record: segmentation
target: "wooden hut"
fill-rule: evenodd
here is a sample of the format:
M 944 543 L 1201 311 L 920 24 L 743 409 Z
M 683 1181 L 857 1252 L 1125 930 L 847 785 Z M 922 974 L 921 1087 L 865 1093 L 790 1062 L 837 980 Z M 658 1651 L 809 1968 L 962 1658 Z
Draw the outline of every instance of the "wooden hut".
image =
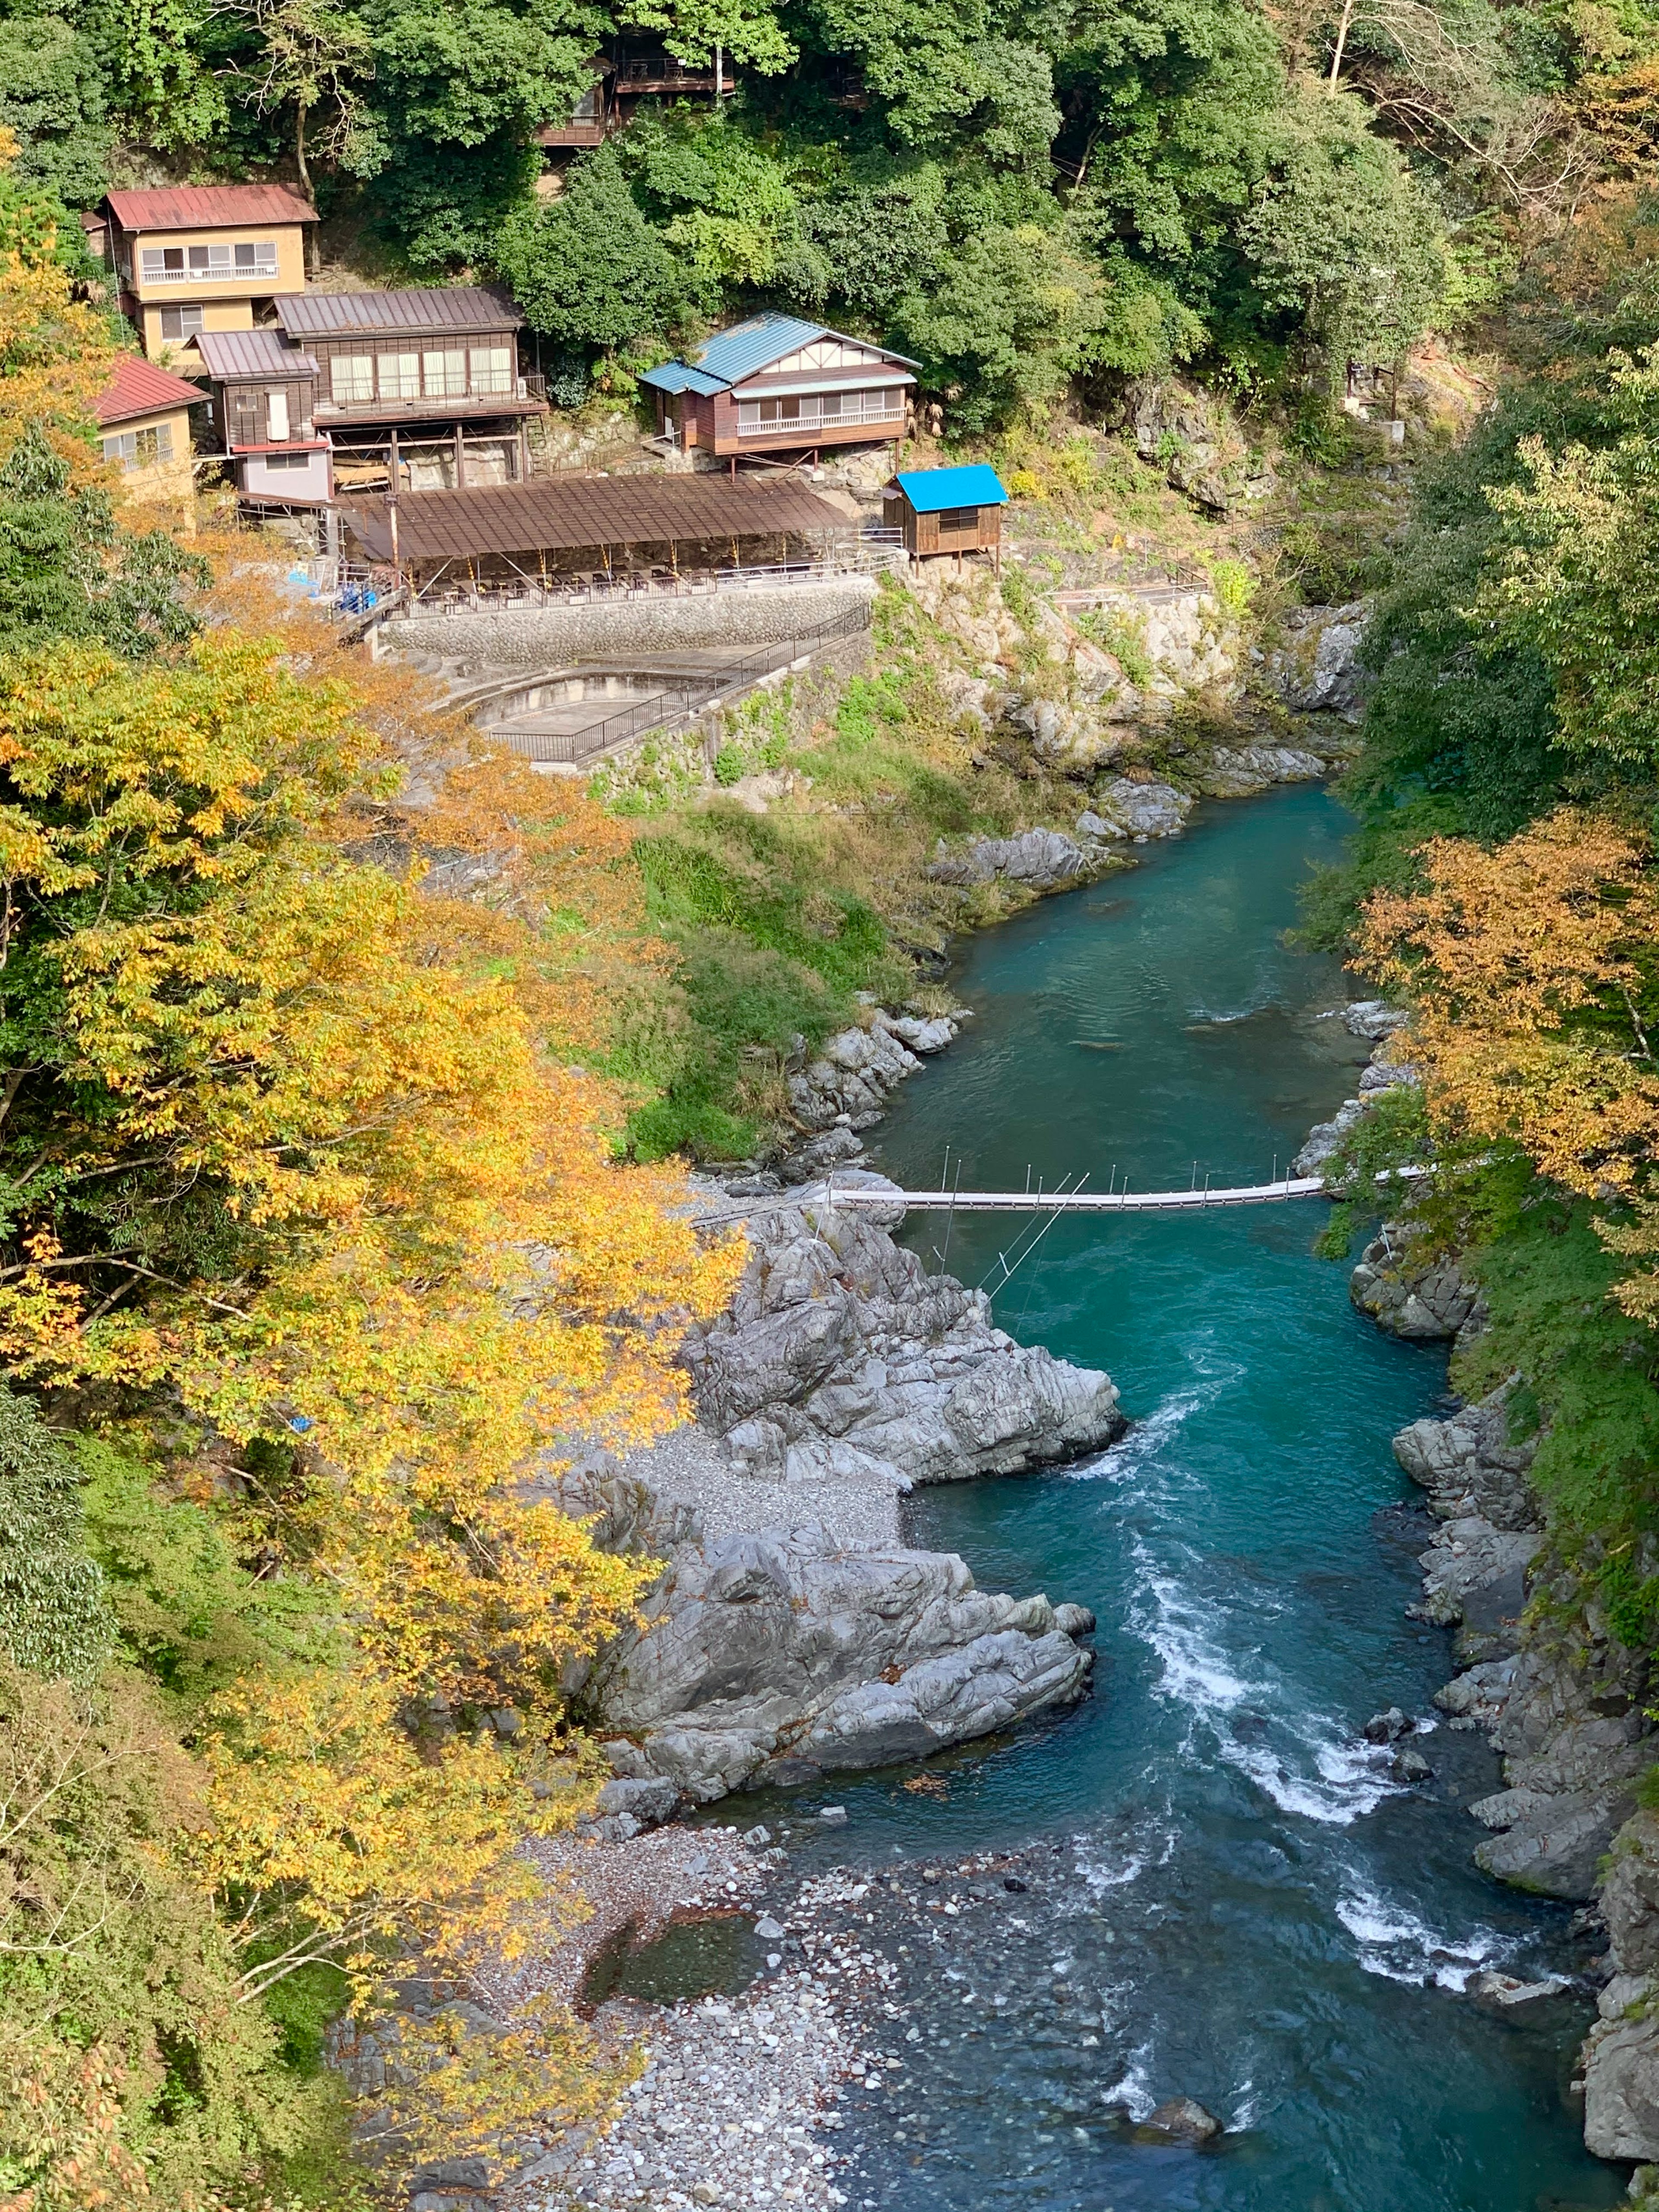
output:
M 994 469 L 984 464 L 924 471 L 901 471 L 884 487 L 884 524 L 901 532 L 905 548 L 914 558 L 988 550 L 1000 569 L 1000 509 L 1010 495 Z

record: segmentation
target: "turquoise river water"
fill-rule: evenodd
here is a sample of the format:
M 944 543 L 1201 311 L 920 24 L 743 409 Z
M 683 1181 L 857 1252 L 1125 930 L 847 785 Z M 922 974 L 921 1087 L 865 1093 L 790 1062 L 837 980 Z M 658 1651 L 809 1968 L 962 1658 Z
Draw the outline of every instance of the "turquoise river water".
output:
M 1577 1964 L 1564 1913 L 1485 1881 L 1468 1856 L 1480 1832 L 1462 1807 L 1496 1780 L 1485 1742 L 1442 1727 L 1419 1741 L 1437 1774 L 1422 1791 L 1399 1790 L 1358 1733 L 1368 1714 L 1395 1702 L 1421 1716 L 1451 1670 L 1448 1638 L 1405 1619 L 1426 1528 L 1389 1453 L 1389 1437 L 1444 1393 L 1444 1355 L 1386 1339 L 1352 1311 L 1342 1270 L 1310 1256 L 1322 1211 L 1310 1203 L 1188 1218 L 1061 1218 L 995 1301 L 1005 1327 L 1115 1377 L 1134 1427 L 1103 1456 L 1044 1475 L 928 1490 L 908 1510 L 913 1541 L 962 1553 L 984 1586 L 1085 1602 L 1099 1615 L 1095 1696 L 1073 1713 L 948 1763 L 941 1796 L 879 1774 L 781 1802 L 796 1866 L 853 1862 L 873 1869 L 1001 1847 L 1025 1853 L 1026 1891 L 964 1912 L 902 1957 L 915 2027 L 902 2087 L 852 2113 L 850 2203 L 904 2212 L 1527 2212 L 1618 2203 L 1624 2177 L 1584 2154 L 1566 2086 L 1589 2007 L 1556 2004 L 1522 2023 L 1492 2016 L 1461 1992 L 1480 1963 L 1522 1972 Z M 955 984 L 977 1016 L 956 1046 L 907 1085 L 881 1133 L 876 1163 L 903 1182 L 938 1184 L 947 1144 L 966 1188 L 1023 1188 L 1025 1176 L 1127 1176 L 1138 1188 L 1262 1181 L 1346 1092 L 1364 1049 L 1318 1013 L 1352 994 L 1339 969 L 1285 947 L 1308 863 L 1338 854 L 1346 818 L 1324 792 L 1306 788 L 1200 811 L 1181 843 L 1150 848 L 1135 870 L 1036 907 L 968 945 Z M 1227 2126 L 1205 2151 L 1148 2147 L 1128 2122 L 1172 2094 L 1200 2098 Z M 957 1217 L 947 1264 L 969 1284 L 993 1274 L 1015 1222 Z M 905 1237 L 924 1254 L 943 1242 L 940 1218 L 914 1216 Z M 802 1832 L 815 1802 L 845 1805 L 847 1827 Z

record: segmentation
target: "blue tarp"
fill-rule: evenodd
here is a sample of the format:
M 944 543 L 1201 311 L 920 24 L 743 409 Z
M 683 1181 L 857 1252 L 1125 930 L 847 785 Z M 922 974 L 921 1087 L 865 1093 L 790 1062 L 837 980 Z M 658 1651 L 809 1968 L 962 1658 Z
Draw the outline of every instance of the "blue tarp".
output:
M 993 467 L 983 464 L 925 471 L 902 471 L 895 479 L 914 510 L 919 514 L 1006 503 L 1010 496 Z

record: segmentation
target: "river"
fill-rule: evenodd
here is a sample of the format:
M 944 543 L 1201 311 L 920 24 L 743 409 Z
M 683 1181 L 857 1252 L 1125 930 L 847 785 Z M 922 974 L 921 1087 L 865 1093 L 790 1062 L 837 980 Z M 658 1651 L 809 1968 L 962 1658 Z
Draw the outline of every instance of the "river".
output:
M 1389 1437 L 1444 1393 L 1444 1353 L 1389 1340 L 1350 1309 L 1344 1271 L 1310 1255 L 1322 1211 L 1310 1204 L 1186 1217 L 1061 1218 L 995 1300 L 1012 1332 L 1114 1376 L 1134 1427 L 1103 1457 L 1042 1476 L 934 1488 L 911 1502 L 911 1540 L 963 1554 L 983 1585 L 1085 1602 L 1099 1615 L 1095 1696 L 1066 1717 L 943 1764 L 944 1795 L 904 1789 L 905 1777 L 842 1778 L 786 1811 L 796 1865 L 896 1866 L 918 1857 L 1018 1846 L 1029 1857 L 1028 1888 L 936 1923 L 924 1942 L 875 1915 L 874 1936 L 902 1953 L 915 2028 L 901 2085 L 852 2113 L 850 2203 L 891 2212 L 1516 2212 L 1617 2203 L 1621 2177 L 1584 2154 L 1565 2087 L 1586 2012 L 1557 2003 L 1521 2021 L 1492 2016 L 1460 1992 L 1480 1963 L 1521 1973 L 1575 1963 L 1564 1912 L 1486 1881 L 1468 1858 L 1480 1833 L 1462 1807 L 1496 1781 L 1484 1741 L 1443 1727 L 1416 1740 L 1436 1769 L 1432 1784 L 1402 1791 L 1358 1734 L 1367 1715 L 1394 1702 L 1422 1717 L 1451 1669 L 1449 1638 L 1405 1619 L 1425 1527 L 1389 1454 Z M 904 1182 L 939 1183 L 948 1144 L 965 1187 L 1004 1188 L 1083 1172 L 1146 1188 L 1261 1182 L 1346 1091 L 1365 1048 L 1316 1013 L 1350 994 L 1335 965 L 1285 946 L 1307 864 L 1337 856 L 1346 817 L 1322 790 L 1305 787 L 1200 812 L 1183 842 L 1148 848 L 1136 869 L 1035 908 L 968 943 L 954 983 L 976 1016 L 957 1046 L 908 1083 L 880 1133 L 875 1163 Z M 1200 2099 L 1228 2131 L 1204 2151 L 1148 2147 L 1124 2119 L 1176 2093 Z M 969 1283 L 994 1276 L 1015 1222 L 957 1218 L 948 1267 Z M 844 1804 L 849 1825 L 818 1837 L 798 1825 L 813 1802 Z M 943 1245 L 942 1219 L 916 1216 L 904 1234 L 919 1252 Z

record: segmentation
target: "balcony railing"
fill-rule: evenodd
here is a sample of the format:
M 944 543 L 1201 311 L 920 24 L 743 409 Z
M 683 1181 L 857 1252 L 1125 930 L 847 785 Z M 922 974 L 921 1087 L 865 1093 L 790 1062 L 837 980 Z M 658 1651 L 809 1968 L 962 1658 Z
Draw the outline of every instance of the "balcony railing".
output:
M 809 413 L 804 409 L 798 416 L 774 421 L 749 421 L 739 410 L 738 434 L 742 439 L 789 436 L 797 440 L 840 429 L 874 426 L 892 428 L 902 425 L 905 416 L 902 404 L 896 408 L 883 408 L 846 406 L 837 414 Z
M 177 284 L 252 278 L 276 278 L 279 274 L 278 264 L 274 258 L 251 264 L 199 265 L 180 269 L 156 269 L 140 266 L 138 278 L 140 285 Z

